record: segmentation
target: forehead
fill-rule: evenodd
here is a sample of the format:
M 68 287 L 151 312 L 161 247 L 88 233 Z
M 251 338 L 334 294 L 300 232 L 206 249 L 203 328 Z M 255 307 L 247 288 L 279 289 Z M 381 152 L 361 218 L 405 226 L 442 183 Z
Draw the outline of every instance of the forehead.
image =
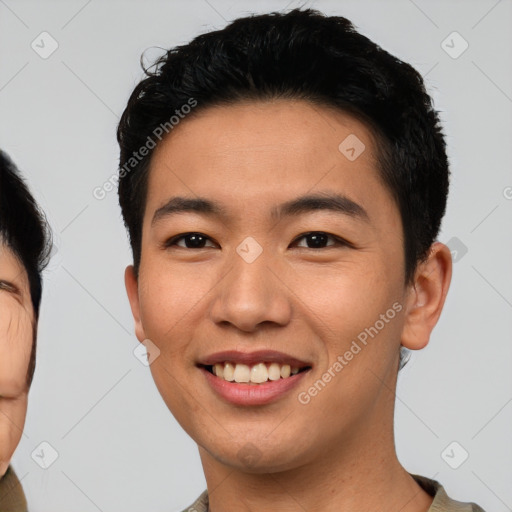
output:
M 334 190 L 348 194 L 359 203 L 367 203 L 371 197 L 390 201 L 390 195 L 380 178 L 376 156 L 376 141 L 370 129 L 362 122 L 347 113 L 301 100 L 276 100 L 238 103 L 233 105 L 208 107 L 181 121 L 155 149 L 150 165 L 146 214 L 150 214 L 167 200 L 171 191 L 189 196 L 215 196 L 218 201 L 247 212 L 249 207 L 266 208 L 276 202 L 317 190 Z

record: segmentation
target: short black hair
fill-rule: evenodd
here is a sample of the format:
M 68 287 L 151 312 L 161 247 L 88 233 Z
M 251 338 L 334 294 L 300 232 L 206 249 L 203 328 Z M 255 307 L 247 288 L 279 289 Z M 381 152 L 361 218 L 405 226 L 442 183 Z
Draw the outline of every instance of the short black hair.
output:
M 223 29 L 200 35 L 187 44 L 169 50 L 149 68 L 143 68 L 146 76 L 134 89 L 118 125 L 117 136 L 120 147 L 119 200 L 125 224 L 129 233 L 136 274 L 140 263 L 143 219 L 146 203 L 149 163 L 157 141 L 153 140 L 159 126 L 167 126 L 166 133 L 172 129 L 168 120 L 184 111 L 192 98 L 196 105 L 190 116 L 209 106 L 232 104 L 246 100 L 262 101 L 279 98 L 304 100 L 338 109 L 363 121 L 377 140 L 377 159 L 381 178 L 396 202 L 402 219 L 405 261 L 404 275 L 407 282 L 412 279 L 418 262 L 427 257 L 429 248 L 437 237 L 446 206 L 449 181 L 448 159 L 438 113 L 425 89 L 422 77 L 414 68 L 398 59 L 358 32 L 348 19 L 337 16 L 327 16 L 315 10 L 294 9 L 287 13 L 276 12 L 237 19 Z M 143 159 L 137 152 L 145 147 Z
M 27 273 L 30 290 L 30 294 L 34 312 L 33 339 L 32 351 L 27 376 L 27 383 L 30 387 L 35 369 L 35 355 L 37 327 L 42 293 L 42 272 L 50 258 L 52 236 L 51 231 L 44 215 L 31 194 L 26 184 L 21 177 L 17 168 L 7 154 L 0 150 L 0 243 L 9 248 L 22 264 Z

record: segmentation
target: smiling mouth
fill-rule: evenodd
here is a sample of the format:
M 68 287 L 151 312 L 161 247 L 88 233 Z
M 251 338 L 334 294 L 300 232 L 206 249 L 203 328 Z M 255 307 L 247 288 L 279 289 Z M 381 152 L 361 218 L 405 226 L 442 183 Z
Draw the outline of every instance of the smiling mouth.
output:
M 227 361 L 223 363 L 217 363 L 213 365 L 200 365 L 212 374 L 225 381 L 251 385 L 256 385 L 290 378 L 300 373 L 310 370 L 312 366 L 296 367 L 292 367 L 287 364 L 282 364 L 275 362 L 262 362 L 252 365 L 237 363 Z

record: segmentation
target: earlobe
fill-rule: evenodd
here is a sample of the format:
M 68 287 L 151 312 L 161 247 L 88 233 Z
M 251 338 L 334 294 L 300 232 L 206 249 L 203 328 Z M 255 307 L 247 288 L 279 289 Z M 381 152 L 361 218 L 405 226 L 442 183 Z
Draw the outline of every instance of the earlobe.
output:
M 137 339 L 142 343 L 146 338 L 141 320 L 140 311 L 139 293 L 138 286 L 138 282 L 133 265 L 129 265 L 125 270 L 125 285 L 127 294 L 135 324 L 135 332 Z
M 412 350 L 422 349 L 429 343 L 430 335 L 438 320 L 442 311 L 451 280 L 452 270 L 452 262 L 450 250 L 447 246 L 436 241 L 431 247 L 427 260 L 419 264 L 414 277 L 414 282 L 410 285 L 404 325 L 401 342 L 403 346 Z

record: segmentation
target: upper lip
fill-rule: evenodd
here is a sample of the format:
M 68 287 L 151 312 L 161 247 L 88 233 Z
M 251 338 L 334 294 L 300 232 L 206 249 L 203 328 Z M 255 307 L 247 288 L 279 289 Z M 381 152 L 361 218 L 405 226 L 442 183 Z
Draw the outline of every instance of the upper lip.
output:
M 250 352 L 242 352 L 234 350 L 229 350 L 215 353 L 207 356 L 199 361 L 200 365 L 208 366 L 220 363 L 228 362 L 245 364 L 250 366 L 262 362 L 275 362 L 282 365 L 287 364 L 293 367 L 304 368 L 302 367 L 311 366 L 311 364 L 284 353 L 272 350 L 261 350 Z

